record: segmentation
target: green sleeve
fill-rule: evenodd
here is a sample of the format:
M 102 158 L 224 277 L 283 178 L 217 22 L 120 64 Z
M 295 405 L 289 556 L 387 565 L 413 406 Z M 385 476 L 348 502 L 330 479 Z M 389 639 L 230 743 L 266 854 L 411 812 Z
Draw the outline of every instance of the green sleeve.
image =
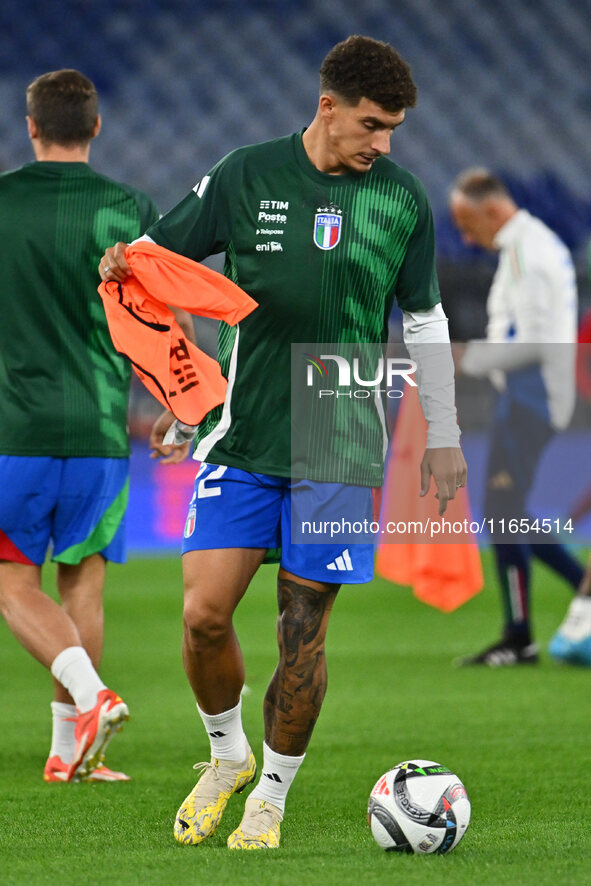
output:
M 415 178 L 417 206 L 417 222 L 408 243 L 408 248 L 399 273 L 396 289 L 396 299 L 401 309 L 408 311 L 421 311 L 429 309 L 441 301 L 435 265 L 435 245 L 433 217 L 427 196 L 421 183 Z
M 149 226 L 153 225 L 158 219 L 160 215 L 158 208 L 152 199 L 142 193 L 142 198 L 139 202 L 138 200 L 140 213 L 140 223 L 141 233 L 143 234 Z
M 145 232 L 159 245 L 197 261 L 225 250 L 232 239 L 233 217 L 237 195 L 240 191 L 241 165 L 234 160 L 236 152 L 223 159 L 197 184 L 189 194 Z

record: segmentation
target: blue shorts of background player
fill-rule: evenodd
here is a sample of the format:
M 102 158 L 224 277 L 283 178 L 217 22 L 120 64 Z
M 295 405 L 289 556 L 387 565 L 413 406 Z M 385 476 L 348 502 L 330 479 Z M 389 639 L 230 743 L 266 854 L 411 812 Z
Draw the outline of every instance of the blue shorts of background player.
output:
M 372 488 L 292 479 L 244 471 L 237 468 L 203 463 L 196 477 L 193 495 L 190 502 L 181 552 L 230 548 L 255 548 L 268 550 L 267 562 L 278 562 L 288 572 L 308 580 L 327 583 L 354 584 L 369 582 L 373 577 L 375 544 L 371 533 L 338 532 L 338 542 L 330 536 L 330 524 L 369 526 L 373 517 Z M 302 522 L 317 527 L 326 526 L 328 531 L 322 534 L 311 532 L 308 537 L 301 532 Z
M 125 513 L 128 499 L 129 479 L 129 459 L 123 458 L 26 456 L 0 455 L 0 559 L 25 564 L 43 565 L 48 549 L 52 545 L 52 560 L 66 564 L 77 564 L 90 555 L 99 553 L 107 560 L 119 563 L 125 562 Z

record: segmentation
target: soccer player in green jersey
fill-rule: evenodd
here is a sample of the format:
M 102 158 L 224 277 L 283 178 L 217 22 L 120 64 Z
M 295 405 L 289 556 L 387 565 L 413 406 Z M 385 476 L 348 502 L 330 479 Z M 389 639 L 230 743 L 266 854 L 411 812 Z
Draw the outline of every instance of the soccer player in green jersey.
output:
M 201 463 L 189 509 L 183 546 L 183 568 L 185 591 L 183 660 L 211 746 L 211 760 L 178 811 L 174 827 L 175 839 L 184 844 L 199 844 L 217 829 L 229 797 L 255 780 L 256 763 L 240 722 L 244 664 L 232 621 L 234 610 L 268 552 L 282 548 L 278 581 L 278 664 L 264 702 L 265 737 L 261 778 L 246 802 L 242 822 L 227 840 L 231 850 L 278 847 L 287 792 L 303 760 L 327 688 L 324 643 L 330 612 L 341 583 L 369 582 L 373 573 L 373 543 L 297 543 L 290 533 L 294 508 L 331 507 L 371 517 L 371 488 L 382 483 L 384 426 L 379 397 L 361 414 L 351 411 L 352 424 L 364 433 L 349 446 L 344 434 L 325 434 L 320 422 L 317 455 L 297 461 L 291 445 L 291 343 L 298 342 L 380 346 L 387 341 L 387 322 L 395 298 L 403 311 L 408 348 L 431 343 L 440 357 L 436 376 L 430 359 L 421 368 L 429 433 L 422 471 L 422 493 L 426 493 L 433 475 L 442 512 L 466 476 L 455 413 L 453 375 L 446 318 L 442 311 L 434 269 L 433 222 L 427 198 L 417 177 L 386 159 L 392 135 L 417 97 L 408 65 L 390 45 L 357 35 L 335 46 L 322 63 L 320 98 L 315 118 L 305 130 L 267 143 L 238 149 L 220 161 L 175 208 L 149 229 L 146 235 L 160 245 L 196 260 L 225 250 L 225 273 L 256 299 L 258 306 L 237 328 L 220 327 L 218 358 L 228 379 L 227 400 L 198 427 L 195 456 Z M 124 281 L 129 272 L 122 242 L 107 250 L 100 264 L 102 278 Z M 153 430 L 154 451 L 176 457 L 163 437 L 173 418 L 165 415 Z
M 36 161 L 0 176 L 0 247 L 2 258 L 0 301 L 0 610 L 13 634 L 32 655 L 51 670 L 55 683 L 52 745 L 44 773 L 45 781 L 120 781 L 128 777 L 104 767 L 100 758 L 106 742 L 128 716 L 126 704 L 103 684 L 97 673 L 103 642 L 102 593 L 106 561 L 124 562 L 124 519 L 128 490 L 128 442 L 126 423 L 130 370 L 127 361 L 115 352 L 97 290 L 96 262 L 113 237 L 136 238 L 159 217 L 155 205 L 145 194 L 94 172 L 88 164 L 91 140 L 100 132 L 97 94 L 93 83 L 76 70 L 61 70 L 39 76 L 27 89 L 27 123 Z M 41 590 L 41 568 L 51 541 L 61 607 Z

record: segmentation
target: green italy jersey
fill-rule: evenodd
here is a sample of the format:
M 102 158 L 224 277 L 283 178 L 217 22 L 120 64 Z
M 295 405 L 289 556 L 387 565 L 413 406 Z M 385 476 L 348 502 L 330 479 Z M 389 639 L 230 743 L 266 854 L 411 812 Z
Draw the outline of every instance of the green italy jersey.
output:
M 105 248 L 120 240 L 129 241 L 141 235 L 159 216 L 155 205 L 145 194 L 96 173 L 86 163 L 42 161 L 0 175 L 0 248 L 2 252 L 2 273 L 0 283 L 0 452 L 4 454 L 97 457 L 125 457 L 128 453 L 127 418 L 130 372 L 129 361 L 114 351 L 97 286 L 100 282 L 97 266 Z
M 318 170 L 307 157 L 300 132 L 277 140 L 238 149 L 220 161 L 189 195 L 146 232 L 156 243 L 198 261 L 209 255 L 226 251 L 225 274 L 257 301 L 258 307 L 234 329 L 221 323 L 217 355 L 228 382 L 227 402 L 210 413 L 199 427 L 195 457 L 264 474 L 375 486 L 382 483 L 385 426 L 383 406 L 378 398 L 333 409 L 326 421 L 307 417 L 314 440 L 305 444 L 312 459 L 293 454 L 292 442 L 301 429 L 292 409 L 292 343 L 342 343 L 379 346 L 387 341 L 389 316 L 395 299 L 404 311 L 425 311 L 440 301 L 434 266 L 434 237 L 432 216 L 424 188 L 415 176 L 383 157 L 365 174 L 329 175 Z M 357 423 L 363 432 L 356 436 Z

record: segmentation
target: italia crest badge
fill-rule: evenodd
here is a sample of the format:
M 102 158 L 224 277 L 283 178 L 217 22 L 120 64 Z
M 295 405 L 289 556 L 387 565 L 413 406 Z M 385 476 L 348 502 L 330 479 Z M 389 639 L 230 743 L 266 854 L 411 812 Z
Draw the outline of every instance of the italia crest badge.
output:
M 333 205 L 323 207 L 319 207 L 315 215 L 314 226 L 314 242 L 317 247 L 324 251 L 333 249 L 337 246 L 341 238 L 342 222 L 343 221 L 342 210 Z
M 193 533 L 195 528 L 196 522 L 196 509 L 194 505 L 192 505 L 188 513 L 185 525 L 184 532 L 184 537 L 189 538 Z

